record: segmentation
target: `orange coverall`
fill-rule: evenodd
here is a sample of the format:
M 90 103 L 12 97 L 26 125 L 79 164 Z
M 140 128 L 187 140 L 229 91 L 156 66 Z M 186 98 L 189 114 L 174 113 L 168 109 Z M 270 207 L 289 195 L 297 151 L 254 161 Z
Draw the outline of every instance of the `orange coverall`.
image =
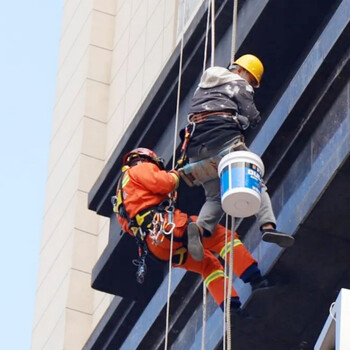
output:
M 175 226 L 173 233 L 174 237 L 173 246 L 173 253 L 172 266 L 178 267 L 201 274 L 208 289 L 216 302 L 220 307 L 224 300 L 224 283 L 225 273 L 222 265 L 213 252 L 217 253 L 224 259 L 228 258 L 231 245 L 230 240 L 231 234 L 229 230 L 227 246 L 225 243 L 225 227 L 218 224 L 211 237 L 203 237 L 204 257 L 202 261 L 197 261 L 193 260 L 190 254 L 187 254 L 186 243 L 186 230 L 189 219 L 188 215 L 176 209 L 173 215 L 173 219 Z M 130 218 L 132 218 L 142 210 L 157 205 L 168 198 L 168 194 L 175 190 L 178 184 L 178 178 L 176 174 L 159 169 L 155 164 L 148 162 L 142 162 L 127 169 L 124 173 L 121 183 L 123 194 L 123 200 L 124 206 Z M 234 245 L 234 273 L 240 277 L 251 267 L 256 265 L 256 261 L 242 243 L 235 232 Z M 170 237 L 166 237 L 160 244 L 155 244 L 148 234 L 146 240 L 147 246 L 150 252 L 157 258 L 163 261 L 168 261 L 170 253 Z M 124 232 L 134 235 L 129 226 L 129 221 L 125 218 L 123 218 L 117 213 L 118 220 Z M 232 285 L 232 299 L 239 296 Z M 191 216 L 190 219 L 196 221 L 197 216 Z

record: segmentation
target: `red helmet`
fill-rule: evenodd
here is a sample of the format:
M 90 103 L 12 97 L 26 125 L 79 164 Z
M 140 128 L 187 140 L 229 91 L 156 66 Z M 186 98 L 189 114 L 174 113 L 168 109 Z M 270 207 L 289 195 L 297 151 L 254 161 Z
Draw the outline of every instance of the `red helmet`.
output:
M 147 160 L 155 164 L 161 169 L 165 169 L 164 162 L 164 160 L 156 155 L 156 153 L 149 149 L 145 148 L 137 148 L 124 155 L 123 160 L 123 166 L 127 165 L 131 165 L 132 162 L 139 160 Z

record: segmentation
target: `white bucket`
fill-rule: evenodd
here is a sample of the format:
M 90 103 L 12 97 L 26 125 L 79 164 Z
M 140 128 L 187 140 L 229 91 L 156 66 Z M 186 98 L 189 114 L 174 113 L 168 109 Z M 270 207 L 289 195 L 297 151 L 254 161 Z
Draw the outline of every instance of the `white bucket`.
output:
M 264 173 L 264 166 L 262 161 L 258 155 L 248 151 L 235 151 L 228 154 L 221 159 L 218 168 L 218 172 L 220 177 L 221 189 L 221 201 L 223 210 L 228 214 L 234 217 L 246 217 L 254 215 L 259 211 L 261 202 L 261 196 L 262 180 Z

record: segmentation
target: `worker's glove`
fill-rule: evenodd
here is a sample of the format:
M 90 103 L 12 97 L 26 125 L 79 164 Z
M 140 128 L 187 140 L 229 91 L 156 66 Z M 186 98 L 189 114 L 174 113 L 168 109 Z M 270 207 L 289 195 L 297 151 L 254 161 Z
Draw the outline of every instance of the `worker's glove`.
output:
M 174 169 L 170 170 L 169 172 L 174 178 L 176 182 L 176 186 L 175 189 L 177 189 L 179 185 L 180 177 L 178 171 Z

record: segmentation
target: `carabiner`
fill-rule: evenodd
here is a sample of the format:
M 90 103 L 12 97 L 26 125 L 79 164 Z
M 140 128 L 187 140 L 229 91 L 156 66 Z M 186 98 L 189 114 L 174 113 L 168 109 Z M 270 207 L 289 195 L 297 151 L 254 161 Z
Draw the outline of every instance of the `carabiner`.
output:
M 165 226 L 162 227 L 162 231 L 164 235 L 168 235 L 172 234 L 175 228 L 175 223 L 171 222 L 169 222 L 163 225 Z M 167 230 L 166 228 L 169 227 L 170 225 L 170 229 Z

